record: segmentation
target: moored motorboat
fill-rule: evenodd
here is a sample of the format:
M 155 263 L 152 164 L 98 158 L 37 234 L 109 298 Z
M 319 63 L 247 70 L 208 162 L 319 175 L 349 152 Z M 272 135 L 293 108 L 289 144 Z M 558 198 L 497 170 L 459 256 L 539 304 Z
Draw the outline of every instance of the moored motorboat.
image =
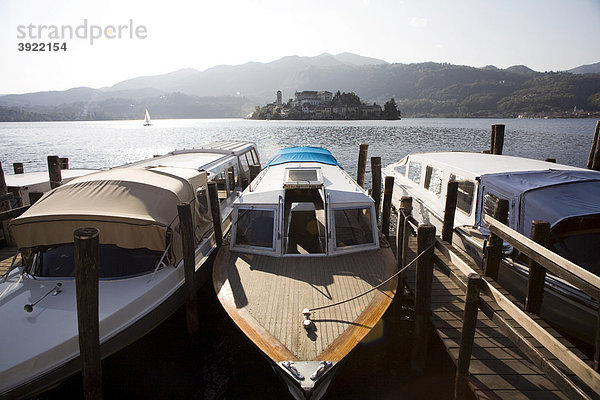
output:
M 486 200 L 494 197 L 508 200 L 509 209 L 508 226 L 526 236 L 530 235 L 532 220 L 542 220 L 551 224 L 550 247 L 554 252 L 596 275 L 600 275 L 600 172 L 554 163 L 511 156 L 461 152 L 439 152 L 408 155 L 397 163 L 390 164 L 381 171 L 384 176 L 393 176 L 395 180 L 393 204 L 398 204 L 401 196 L 411 196 L 413 200 L 413 215 L 419 222 L 434 224 L 441 232 L 448 181 L 458 181 L 458 194 L 454 225 L 453 244 L 476 263 L 481 265 L 489 233 L 483 222 L 483 216 L 486 212 Z M 547 274 L 541 316 L 565 332 L 587 343 L 592 343 L 595 336 L 598 302 L 559 278 Z M 516 251 L 509 246 L 505 246 L 505 254 L 497 280 L 518 299 L 524 302 L 527 284 L 528 267 L 521 262 Z
M 4 326 L 0 333 L 0 398 L 16 398 L 29 396 L 51 387 L 80 369 L 76 301 L 75 296 L 73 231 L 81 227 L 93 227 L 99 230 L 99 300 L 100 348 L 102 357 L 108 356 L 145 334 L 174 312 L 184 301 L 184 276 L 177 204 L 191 203 L 194 223 L 196 285 L 200 285 L 210 277 L 210 269 L 206 261 L 216 247 L 207 192 L 208 180 L 216 181 L 222 207 L 221 222 L 225 230 L 230 223 L 231 204 L 241 186 L 242 178 L 247 179 L 248 167 L 247 157 L 259 159 L 254 144 L 245 142 L 218 142 L 200 149 L 180 151 L 75 179 L 47 193 L 22 215 L 11 222 L 11 232 L 21 253 L 22 262 L 0 279 L 0 320 Z
M 396 278 L 388 280 L 397 270 L 396 261 L 385 239 L 380 240 L 376 223 L 374 202 L 365 192 L 340 166 L 328 150 L 311 147 L 297 147 L 280 150 L 234 203 L 234 220 L 229 239 L 231 245 L 220 248 L 213 269 L 213 281 L 216 293 L 225 310 L 241 330 L 266 356 L 296 399 L 319 398 L 323 395 L 339 364 L 350 352 L 375 326 L 391 302 L 396 288 Z

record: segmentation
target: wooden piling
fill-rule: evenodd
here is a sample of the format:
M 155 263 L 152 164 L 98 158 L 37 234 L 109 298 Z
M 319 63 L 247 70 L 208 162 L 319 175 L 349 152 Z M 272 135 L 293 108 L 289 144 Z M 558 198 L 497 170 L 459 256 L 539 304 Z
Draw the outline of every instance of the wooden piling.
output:
M 600 120 L 598 120 L 595 127 L 594 135 L 590 152 L 587 163 L 587 169 L 593 169 L 598 170 L 599 165 L 600 163 L 600 159 L 597 157 L 600 157 L 600 152 L 597 151 L 599 146 L 600 136 Z
M 412 214 L 412 197 L 408 196 L 402 196 L 400 200 L 397 223 L 396 236 L 397 262 L 398 267 L 401 268 L 406 265 L 406 256 L 410 229 L 408 224 L 407 219 Z
M 389 234 L 391 211 L 391 206 L 392 198 L 394 183 L 394 176 L 388 176 L 385 178 L 384 189 L 384 193 L 383 204 L 381 228 L 383 234 L 389 241 Z
M 23 174 L 24 172 L 24 168 L 23 163 L 17 162 L 12 164 L 14 165 L 13 166 L 14 174 Z
M 556 163 L 556 159 L 554 158 L 546 158 L 545 161 L 547 162 Z
M 61 158 L 59 158 L 60 168 L 61 170 L 68 169 L 69 169 L 69 158 L 63 157 Z
M 177 204 L 177 208 L 180 225 L 180 232 L 182 237 L 184 269 L 186 293 L 186 315 L 188 334 L 193 337 L 197 335 L 199 331 L 199 322 L 195 281 L 195 249 L 196 245 L 195 240 L 192 207 L 191 203 Z
M 479 303 L 479 293 L 483 281 L 480 275 L 476 273 L 470 273 L 468 277 L 466 294 L 459 353 L 455 378 L 454 397 L 455 400 L 461 400 L 467 398 L 468 388 L 467 380 L 469 373 L 469 369 L 476 327 Z
M 62 179 L 60 165 L 59 156 L 48 156 L 47 159 L 49 176 L 50 186 L 52 190 L 62 184 Z
M 526 300 L 526 311 L 538 315 L 540 314 L 543 296 L 545 276 L 546 276 L 546 271 L 541 265 L 531 259 L 529 262 L 529 269 Z M 535 242 L 540 244 L 545 247 L 548 247 L 550 236 L 550 224 L 545 221 L 533 220 L 531 226 L 531 239 Z
M 261 170 L 261 166 L 256 164 L 254 164 L 249 166 L 250 170 L 250 182 L 251 182 L 257 177 Z
M 454 181 L 450 181 L 447 185 L 447 190 L 443 224 L 442 231 L 442 239 L 447 242 L 452 243 L 453 232 L 455 215 L 457 202 L 458 186 L 458 182 Z
M 102 399 L 102 376 L 99 335 L 98 288 L 98 253 L 99 239 L 98 230 L 94 228 L 80 228 L 74 231 L 74 254 L 76 289 L 77 310 L 80 356 L 82 363 L 82 370 L 84 399 Z
M 500 263 L 502 259 L 502 251 L 503 239 L 491 232 L 490 235 L 487 246 L 487 257 L 486 255 L 484 270 L 485 276 L 491 277 L 492 279 L 497 280 Z M 504 224 L 507 224 L 508 214 L 508 200 L 504 199 L 496 199 L 492 214 L 493 218 Z
M 417 254 L 425 253 L 417 260 L 416 270 L 415 295 L 415 315 L 414 338 L 411 356 L 411 370 L 414 375 L 421 375 L 424 373 L 427 354 L 427 349 L 429 333 L 429 317 L 431 306 L 431 294 L 432 288 L 434 244 L 435 242 L 435 226 L 428 224 L 423 224 L 418 227 L 417 234 Z
M 503 146 L 505 129 L 505 124 L 492 124 L 491 145 L 491 154 L 501 155 L 503 150 Z
M 8 190 L 6 182 L 4 172 L 0 161 L 0 196 L 4 196 L 4 195 L 8 194 Z M 3 230 L 6 243 L 6 245 L 13 245 L 9 233 L 8 224 L 9 220 L 2 220 L 1 222 Z M 0 201 L 0 212 L 5 212 L 9 210 L 11 206 L 9 200 Z
M 362 142 L 359 146 L 359 153 L 357 165 L 357 182 L 360 186 L 364 188 L 365 177 L 366 163 L 369 145 Z
M 218 196 L 218 191 L 216 182 L 213 181 L 208 183 L 209 200 L 214 231 L 217 247 L 221 246 L 223 239 L 223 232 L 222 228 L 221 219 L 220 202 Z
M 382 183 L 381 166 L 381 157 L 371 157 L 371 174 L 372 179 L 371 181 L 372 185 L 371 196 L 375 202 L 376 217 L 379 222 L 380 207 L 381 205 L 381 187 Z

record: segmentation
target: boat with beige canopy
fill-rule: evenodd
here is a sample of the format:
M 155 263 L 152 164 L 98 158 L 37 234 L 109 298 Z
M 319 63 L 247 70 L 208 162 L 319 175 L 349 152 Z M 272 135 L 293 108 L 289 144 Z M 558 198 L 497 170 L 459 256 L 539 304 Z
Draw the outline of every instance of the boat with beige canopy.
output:
M 11 222 L 10 230 L 24 260 L 0 279 L 0 344 L 0 398 L 16 398 L 29 396 L 51 387 L 80 369 L 74 266 L 73 232 L 80 227 L 95 227 L 99 232 L 99 332 L 102 357 L 110 355 L 148 332 L 174 312 L 184 301 L 184 278 L 178 204 L 190 203 L 192 208 L 195 249 L 195 272 L 197 285 L 201 285 L 211 274 L 205 262 L 216 247 L 207 189 L 208 181 L 213 180 L 222 188 L 222 224 L 226 225 L 230 212 L 226 206 L 236 197 L 238 186 L 247 169 L 239 159 L 249 152 L 256 153 L 253 143 L 228 142 L 215 144 L 204 149 L 186 150 L 77 178 L 47 193 L 22 215 Z

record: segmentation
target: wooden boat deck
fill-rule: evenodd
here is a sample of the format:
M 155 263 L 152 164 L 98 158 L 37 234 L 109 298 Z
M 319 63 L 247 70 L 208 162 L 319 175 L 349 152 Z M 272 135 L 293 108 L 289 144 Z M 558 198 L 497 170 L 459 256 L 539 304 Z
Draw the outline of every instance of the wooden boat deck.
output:
M 286 360 L 321 360 L 340 361 L 373 328 L 391 302 L 396 286 L 397 279 L 392 280 L 381 288 L 347 303 L 313 312 L 311 317 L 315 327 L 307 332 L 302 325 L 303 318 L 301 310 L 325 305 L 353 297 L 370 289 L 397 272 L 396 264 L 392 251 L 387 247 L 365 252 L 331 257 L 304 256 L 290 257 L 273 257 L 232 252 L 225 245 L 220 250 L 214 265 L 213 278 L 216 292 L 225 309 L 235 322 L 260 349 L 275 362 Z

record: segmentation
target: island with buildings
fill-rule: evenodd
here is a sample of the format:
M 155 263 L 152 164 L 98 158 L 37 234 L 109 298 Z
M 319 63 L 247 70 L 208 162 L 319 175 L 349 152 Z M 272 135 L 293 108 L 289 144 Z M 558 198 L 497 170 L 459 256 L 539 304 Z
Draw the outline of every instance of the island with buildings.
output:
M 400 119 L 400 112 L 393 98 L 386 102 L 383 108 L 375 103 L 369 105 L 362 102 L 359 96 L 352 92 L 348 93 L 338 91 L 334 94 L 328 91 L 307 91 L 295 92 L 295 98 L 282 102 L 282 92 L 278 89 L 275 102 L 262 107 L 256 106 L 255 111 L 246 117 L 250 119 L 268 119 L 275 120 L 279 119 L 298 120 L 393 120 Z

